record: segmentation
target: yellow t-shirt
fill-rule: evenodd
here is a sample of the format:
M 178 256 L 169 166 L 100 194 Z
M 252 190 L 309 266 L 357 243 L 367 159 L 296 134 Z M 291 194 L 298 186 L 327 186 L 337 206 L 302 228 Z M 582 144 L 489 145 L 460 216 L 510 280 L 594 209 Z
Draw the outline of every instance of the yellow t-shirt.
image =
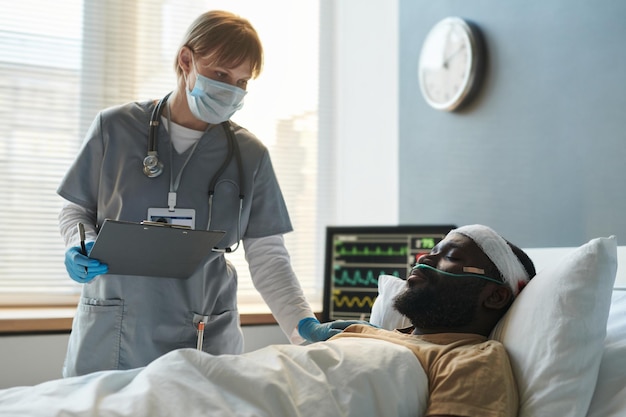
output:
M 414 353 L 420 362 L 428 378 L 429 384 L 429 402 L 425 416 L 438 415 L 497 417 L 513 417 L 518 415 L 519 400 L 517 389 L 508 357 L 504 347 L 501 343 L 476 334 L 458 333 L 446 333 L 423 335 L 406 334 L 399 331 L 389 331 L 365 325 L 352 325 L 331 339 L 346 337 L 364 337 L 384 340 L 407 347 Z

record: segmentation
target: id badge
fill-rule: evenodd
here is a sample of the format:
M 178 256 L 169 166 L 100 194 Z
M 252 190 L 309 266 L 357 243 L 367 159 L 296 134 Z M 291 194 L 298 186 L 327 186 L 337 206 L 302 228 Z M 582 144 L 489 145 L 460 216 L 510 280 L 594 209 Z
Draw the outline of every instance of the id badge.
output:
M 147 220 L 153 222 L 157 222 L 175 225 L 191 227 L 191 229 L 195 229 L 195 209 L 191 209 L 177 208 L 173 210 L 169 210 L 168 208 L 149 208 L 148 213 Z

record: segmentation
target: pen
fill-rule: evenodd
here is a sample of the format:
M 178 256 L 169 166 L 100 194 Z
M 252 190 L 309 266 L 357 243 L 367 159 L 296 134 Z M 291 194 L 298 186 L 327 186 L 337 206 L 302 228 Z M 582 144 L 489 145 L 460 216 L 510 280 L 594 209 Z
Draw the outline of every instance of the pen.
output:
M 87 256 L 87 252 L 85 244 L 85 234 L 84 225 L 80 222 L 77 224 L 80 241 L 81 251 L 83 255 Z
M 197 335 L 198 333 L 197 340 L 197 350 L 202 350 L 203 340 L 203 339 L 205 324 L 202 320 L 198 324 L 198 330 Z

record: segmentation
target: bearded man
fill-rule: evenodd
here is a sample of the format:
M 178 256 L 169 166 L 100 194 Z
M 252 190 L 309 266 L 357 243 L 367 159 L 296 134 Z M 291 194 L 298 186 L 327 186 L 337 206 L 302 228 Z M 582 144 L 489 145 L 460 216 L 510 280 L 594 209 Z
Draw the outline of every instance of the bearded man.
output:
M 394 307 L 411 321 L 413 327 L 389 331 L 362 324 L 353 324 L 332 338 L 363 337 L 380 339 L 405 346 L 412 350 L 424 368 L 429 381 L 429 402 L 425 416 L 461 416 L 502 417 L 516 416 L 519 408 L 518 392 L 506 350 L 500 342 L 487 339 L 494 327 L 506 312 L 522 289 L 535 274 L 535 268 L 531 260 L 521 249 L 507 241 L 489 227 L 482 225 L 469 225 L 452 230 L 429 254 L 420 258 L 407 279 L 406 289 L 395 298 Z

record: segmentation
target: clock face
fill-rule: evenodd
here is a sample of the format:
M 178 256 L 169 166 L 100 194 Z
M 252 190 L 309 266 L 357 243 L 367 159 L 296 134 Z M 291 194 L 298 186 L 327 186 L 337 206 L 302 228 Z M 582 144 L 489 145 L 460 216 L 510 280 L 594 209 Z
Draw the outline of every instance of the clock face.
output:
M 435 25 L 428 34 L 423 45 L 419 60 L 418 73 L 421 91 L 427 103 L 436 109 L 450 111 L 459 107 L 468 97 L 475 83 L 478 59 L 478 47 L 476 34 L 468 24 L 462 19 L 453 17 L 444 19 Z

